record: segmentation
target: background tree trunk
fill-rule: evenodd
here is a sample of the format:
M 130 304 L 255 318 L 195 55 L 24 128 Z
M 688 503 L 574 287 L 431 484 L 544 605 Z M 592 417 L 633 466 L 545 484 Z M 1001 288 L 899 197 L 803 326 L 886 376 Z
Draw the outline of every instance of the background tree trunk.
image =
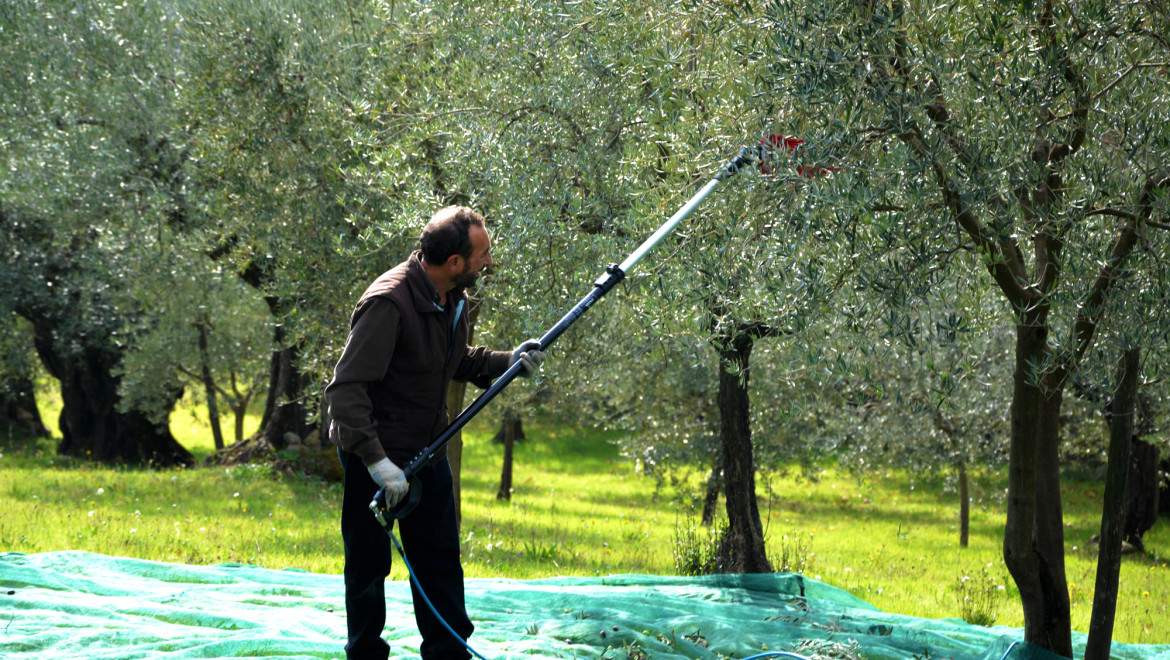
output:
M 1159 464 L 1159 504 L 1158 509 L 1160 514 L 1165 513 L 1170 515 L 1170 457 L 1161 460 Z
M 970 527 L 969 516 L 970 507 L 969 484 L 969 478 L 965 461 L 960 461 L 958 467 L 959 475 L 960 513 L 960 546 L 964 548 L 968 547 L 969 543 L 969 531 Z
M 1085 660 L 1108 660 L 1115 618 L 1121 557 L 1121 548 L 1126 520 L 1124 516 L 1127 488 L 1126 484 L 1130 467 L 1130 451 L 1134 428 L 1134 412 L 1140 365 L 1140 349 L 1132 348 L 1125 352 L 1118 370 L 1116 393 L 1114 398 L 1110 423 L 1110 440 L 1095 587 L 1089 633 L 1084 656 Z
M 299 345 L 288 345 L 285 330 L 279 321 L 284 317 L 284 310 L 290 303 L 266 294 L 264 300 L 276 322 L 273 333 L 273 345 L 279 347 L 272 355 L 268 390 L 259 430 L 248 439 L 216 452 L 206 459 L 205 464 L 238 464 L 286 447 L 293 436 L 303 441 L 313 429 L 306 407 L 305 392 L 309 379 L 300 372 L 297 364 L 300 351 Z M 255 259 L 239 272 L 240 279 L 260 293 L 271 280 L 265 266 Z M 316 463 L 304 467 L 328 478 L 335 478 L 333 461 Z M 216 262 L 236 248 L 234 239 L 226 242 L 208 255 Z M 322 468 L 331 474 L 322 473 Z
M 267 399 L 258 434 L 264 438 L 274 449 L 283 449 L 286 445 L 285 436 L 290 433 L 304 439 L 309 430 L 304 399 L 304 395 L 306 383 L 304 375 L 299 372 L 297 365 L 299 350 L 297 346 L 284 346 L 284 334 L 279 325 L 276 330 L 276 345 L 284 347 L 273 354 Z
M 453 489 L 457 523 L 461 523 L 461 478 L 462 456 L 464 444 L 461 430 L 452 436 L 447 446 L 447 455 L 453 479 Z M 446 401 L 448 413 L 452 420 L 464 409 L 464 402 L 467 387 L 466 383 L 452 381 L 449 386 Z M 467 342 L 470 346 L 473 342 L 477 322 L 481 307 L 478 300 L 474 295 L 469 295 L 468 319 L 469 325 Z
M 231 407 L 234 420 L 234 442 L 240 442 L 244 441 L 245 419 L 248 408 L 255 393 L 255 388 L 250 387 L 243 391 L 238 387 L 236 373 L 232 370 L 230 377 L 233 396 L 228 398 L 232 403 Z M 322 424 L 320 428 L 328 428 L 328 424 Z
M 1045 648 L 1072 658 L 1071 623 L 1071 611 L 1065 565 L 1064 528 L 1062 498 L 1060 489 L 1059 424 L 1062 396 L 1057 391 L 1044 399 L 1041 433 L 1038 440 L 1036 497 L 1039 503 L 1036 512 L 1034 547 L 1042 592 L 1042 622 L 1033 634 L 1042 635 L 1045 640 Z
M 513 409 L 507 407 L 503 413 L 504 453 L 500 484 L 496 499 L 510 501 L 513 484 L 513 451 L 516 438 L 514 431 L 517 426 L 513 423 L 517 417 Z
M 35 396 L 33 383 L 28 377 L 10 378 L 4 385 L 0 385 L 0 427 L 12 432 L 17 432 L 36 437 L 46 438 L 51 435 L 43 423 Z
M 750 427 L 749 362 L 754 339 L 745 333 L 733 337 L 731 345 L 720 349 L 720 364 L 717 400 L 721 422 L 720 431 L 728 528 L 706 572 L 740 573 L 765 573 L 773 570 L 766 556 L 762 526 L 757 506 L 754 477 L 755 466 Z
M 306 376 L 297 368 L 298 346 L 285 346 L 285 334 L 281 326 L 277 325 L 274 332 L 274 345 L 283 347 L 272 354 L 269 385 L 266 402 L 259 429 L 255 434 L 243 442 L 238 442 L 214 453 L 206 459 L 205 464 L 233 465 L 246 462 L 258 456 L 270 455 L 275 451 L 285 449 L 294 435 L 298 440 L 304 440 L 313 429 L 308 420 L 305 402 Z M 335 461 L 306 464 L 301 467 L 327 478 L 336 478 L 333 469 Z
M 519 441 L 526 438 L 522 425 L 522 417 L 511 410 L 511 414 L 506 414 L 502 420 L 500 427 L 495 435 L 491 439 L 491 443 L 506 443 L 509 433 L 513 442 Z
M 159 384 L 171 398 L 164 407 L 163 422 L 156 423 L 140 410 L 119 411 L 121 378 L 114 373 L 124 354 L 126 346 L 109 340 L 126 320 L 122 313 L 110 314 L 115 307 L 101 296 L 82 305 L 77 295 L 62 293 L 44 283 L 74 281 L 94 292 L 118 288 L 119 284 L 107 282 L 85 267 L 85 254 L 104 259 L 100 252 L 86 252 L 94 247 L 89 233 L 73 235 L 66 250 L 57 245 L 61 237 L 54 237 L 52 220 L 10 214 L 0 209 L 1 244 L 35 267 L 25 272 L 4 271 L 7 284 L 42 293 L 17 299 L 11 310 L 31 323 L 35 352 L 48 373 L 59 381 L 63 406 L 59 420 L 62 437 L 57 450 L 60 455 L 85 457 L 96 461 L 163 467 L 194 464 L 194 457 L 174 439 L 165 420 L 183 390 L 177 385 Z
M 217 402 L 217 396 L 215 382 L 211 371 L 208 347 L 209 323 L 204 315 L 195 324 L 199 332 L 198 345 L 200 356 L 200 377 L 204 387 L 209 423 L 212 432 L 214 445 L 217 451 L 224 449 L 224 440 Z
M 715 465 L 710 470 L 706 483 L 704 502 L 702 513 L 702 524 L 709 528 L 714 522 L 717 508 L 718 498 L 722 490 L 723 479 L 721 458 L 718 458 Z
M 1128 462 L 1128 477 L 1125 501 L 1124 526 L 1124 540 L 1140 552 L 1145 552 L 1143 536 L 1156 523 L 1160 505 L 1159 470 L 1160 452 L 1157 446 L 1143 440 L 1135 434 L 1132 436 Z
M 34 321 L 34 344 L 44 366 L 60 383 L 63 406 L 60 418 L 62 439 L 58 446 L 58 454 L 82 457 L 105 462 L 165 467 L 193 465 L 195 461 L 191 453 L 176 441 L 166 424 L 156 424 L 139 411 L 119 412 L 118 378 L 114 373 L 120 354 L 82 343 L 81 348 L 67 354 L 57 351 L 54 344 L 51 323 Z M 175 388 L 172 401 L 177 401 L 181 395 L 181 389 Z
M 449 440 L 446 450 L 448 460 L 452 474 L 453 482 L 453 489 L 457 523 L 461 523 L 461 473 L 463 448 L 462 429 Z M 467 387 L 466 383 L 452 381 L 449 386 L 447 394 L 447 408 L 453 419 L 463 407 Z

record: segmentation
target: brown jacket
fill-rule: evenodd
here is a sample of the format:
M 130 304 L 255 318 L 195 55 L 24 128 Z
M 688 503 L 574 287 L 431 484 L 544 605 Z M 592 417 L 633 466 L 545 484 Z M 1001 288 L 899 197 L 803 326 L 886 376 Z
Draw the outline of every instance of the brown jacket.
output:
M 445 307 L 439 307 L 439 294 L 424 270 L 417 250 L 410 258 L 376 279 L 360 298 L 351 317 L 349 335 L 333 377 L 325 392 L 330 415 L 329 438 L 341 449 L 358 455 L 367 467 L 385 457 L 404 468 L 447 427 L 446 391 L 450 380 L 468 381 L 485 388 L 508 368 L 511 352 L 468 347 L 467 295 L 462 289 L 448 293 Z

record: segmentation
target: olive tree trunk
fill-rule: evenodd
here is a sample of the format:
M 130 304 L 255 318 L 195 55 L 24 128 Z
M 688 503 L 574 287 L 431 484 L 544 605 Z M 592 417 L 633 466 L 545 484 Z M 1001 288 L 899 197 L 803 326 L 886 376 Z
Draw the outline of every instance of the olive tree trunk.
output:
M 709 567 L 709 572 L 734 573 L 764 573 L 773 571 L 767 557 L 755 490 L 755 468 L 750 423 L 749 366 L 754 340 L 749 334 L 739 334 L 734 337 L 728 346 L 721 348 L 717 401 L 721 422 L 720 434 L 728 526 Z
M 1131 443 L 1134 431 L 1134 412 L 1139 373 L 1140 349 L 1130 348 L 1123 356 L 1119 367 L 1110 423 L 1110 440 L 1095 587 L 1088 639 L 1084 656 L 1085 660 L 1108 660 L 1115 618 L 1121 558 L 1121 549 L 1124 531 L 1124 516 Z
M 1072 657 L 1070 606 L 1064 562 L 1064 537 L 1059 475 L 1059 415 L 1061 407 L 1063 382 L 1041 383 L 1034 382 L 1032 365 L 1041 363 L 1047 350 L 1045 324 L 1037 322 L 1018 325 L 1011 419 L 1008 499 L 1003 552 L 1006 565 L 1019 588 L 1025 620 L 1025 640 L 1067 657 Z
M 722 491 L 723 477 L 721 458 L 719 458 L 711 469 L 706 480 L 704 500 L 701 523 L 706 527 L 711 527 L 714 522 L 717 508 L 718 498 Z
M 462 430 L 452 436 L 447 445 L 446 452 L 452 474 L 454 499 L 457 523 L 461 523 L 461 473 L 463 446 Z M 447 394 L 447 408 L 453 419 L 462 409 L 467 387 L 466 383 L 452 381 L 449 386 Z
M 218 405 L 218 398 L 215 381 L 211 369 L 209 350 L 209 328 L 210 322 L 204 313 L 195 324 L 198 332 L 198 343 L 200 366 L 200 379 L 204 388 L 209 424 L 212 432 L 214 445 L 216 450 L 221 450 L 225 447 Z
M 32 380 L 26 377 L 16 377 L 0 385 L 0 429 L 12 432 L 18 432 L 37 437 L 47 438 L 50 434 L 42 421 L 35 395 Z
M 72 350 L 60 351 L 53 340 L 52 323 L 34 322 L 34 341 L 38 355 L 48 372 L 60 382 L 63 406 L 60 418 L 61 441 L 58 446 L 58 454 L 88 458 L 102 462 L 165 467 L 194 465 L 194 456 L 174 438 L 166 423 L 154 423 L 142 412 L 135 410 L 119 411 L 119 378 L 115 373 L 121 355 L 110 349 L 91 345 L 81 338 Z M 181 390 L 176 389 L 172 394 L 175 402 L 180 396 Z
M 965 548 L 969 546 L 970 516 L 970 508 L 969 477 L 965 460 L 958 463 L 958 472 L 960 503 L 960 547 Z
M 503 438 L 504 452 L 500 483 L 496 498 L 500 500 L 510 501 L 513 485 L 513 460 L 516 437 L 515 430 L 518 426 L 515 422 L 519 419 L 512 408 L 506 408 L 503 414 Z
M 1129 457 L 1129 473 L 1127 482 L 1124 521 L 1124 540 L 1140 552 L 1145 552 L 1143 536 L 1156 523 L 1160 506 L 1160 451 L 1158 446 L 1142 439 L 1135 428 L 1131 442 Z

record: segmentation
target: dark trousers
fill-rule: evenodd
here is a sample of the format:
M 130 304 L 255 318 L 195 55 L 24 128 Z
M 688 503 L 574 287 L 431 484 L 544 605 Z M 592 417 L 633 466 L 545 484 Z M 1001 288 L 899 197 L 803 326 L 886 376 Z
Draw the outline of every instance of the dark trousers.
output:
M 348 635 L 347 659 L 386 660 L 390 647 L 381 637 L 386 618 L 384 581 L 391 569 L 392 546 L 389 537 L 368 508 L 378 488 L 357 455 L 338 451 L 345 474 L 341 524 L 345 555 L 344 577 Z M 418 476 L 422 486 L 422 498 L 418 505 L 397 524 L 406 555 L 426 595 L 447 623 L 466 641 L 474 629 L 465 609 L 462 571 L 451 471 L 446 459 L 419 471 Z M 465 660 L 471 657 L 469 651 L 436 619 L 412 580 L 411 585 L 416 622 L 422 637 L 420 652 L 423 660 Z

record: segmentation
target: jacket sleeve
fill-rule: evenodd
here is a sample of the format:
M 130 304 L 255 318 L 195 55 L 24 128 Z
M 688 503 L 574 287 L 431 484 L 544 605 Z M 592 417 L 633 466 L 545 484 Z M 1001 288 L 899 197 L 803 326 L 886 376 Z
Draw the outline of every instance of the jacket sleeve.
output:
M 388 300 L 376 297 L 370 299 L 356 311 L 342 355 L 335 368 L 334 376 L 325 391 L 331 419 L 329 433 L 331 440 L 344 451 L 356 454 L 368 466 L 387 456 L 378 438 L 369 388 L 385 377 L 396 345 L 399 331 L 400 313 L 396 306 Z
M 484 347 L 465 347 L 464 353 L 453 379 L 462 382 L 470 382 L 483 389 L 490 387 L 492 380 L 504 373 L 508 368 L 511 358 L 511 351 L 494 351 Z

